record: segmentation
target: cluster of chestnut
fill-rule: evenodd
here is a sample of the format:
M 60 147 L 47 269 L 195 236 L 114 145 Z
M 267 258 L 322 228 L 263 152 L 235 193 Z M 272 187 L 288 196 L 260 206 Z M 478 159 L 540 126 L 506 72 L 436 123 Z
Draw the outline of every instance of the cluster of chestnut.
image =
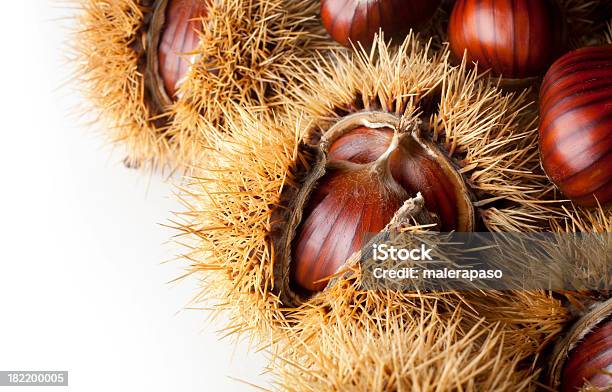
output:
M 562 8 L 553 0 L 493 0 L 489 1 L 457 0 L 453 6 L 448 25 L 448 39 L 451 50 L 458 59 L 466 56 L 469 63 L 478 63 L 481 70 L 489 70 L 491 74 L 504 79 L 535 83 L 545 74 L 540 93 L 540 149 L 542 166 L 552 182 L 574 203 L 587 207 L 609 204 L 612 200 L 612 45 L 583 48 L 563 55 L 567 50 L 567 28 Z M 369 46 L 380 28 L 387 37 L 394 38 L 406 33 L 412 28 L 419 28 L 429 21 L 441 4 L 442 0 L 375 0 L 366 2 L 358 0 L 321 0 L 322 22 L 334 40 L 346 46 L 355 45 Z
M 448 26 L 448 40 L 451 51 L 457 59 L 466 58 L 468 64 L 477 63 L 480 71 L 487 70 L 492 76 L 516 85 L 539 87 L 539 147 L 541 164 L 549 179 L 575 204 L 586 208 L 611 205 L 612 199 L 612 45 L 589 46 L 570 51 L 567 22 L 562 9 L 555 0 L 456 0 L 452 6 Z M 321 0 L 322 22 L 333 39 L 343 45 L 369 47 L 381 29 L 386 38 L 397 39 L 412 29 L 420 28 L 430 21 L 441 4 L 442 0 Z M 612 319 L 608 316 L 599 319 L 596 328 L 577 339 L 563 368 L 562 387 L 563 391 L 575 391 L 587 384 L 597 387 L 610 387 L 612 383 Z M 603 15 L 609 20 L 612 15 Z
M 331 37 L 344 46 L 360 45 L 369 48 L 379 30 L 397 43 L 411 30 L 426 26 L 441 8 L 449 7 L 448 44 L 457 60 L 464 58 L 497 78 L 527 86 L 540 84 L 540 158 L 544 171 L 566 197 L 582 207 L 606 206 L 612 203 L 612 45 L 595 46 L 569 51 L 567 22 L 563 10 L 555 0 L 321 0 L 321 20 Z M 369 239 L 365 234 L 382 232 L 405 213 L 420 224 L 434 226 L 445 232 L 477 230 L 478 224 L 470 192 L 456 164 L 425 133 L 417 123 L 406 125 L 397 115 L 375 110 L 348 115 L 321 135 L 318 146 L 309 146 L 308 152 L 317 155 L 290 208 L 283 209 L 290 223 L 274 253 L 275 260 L 292 260 L 286 271 L 292 284 L 307 296 L 325 289 L 329 280 L 351 256 L 362 250 Z M 138 72 L 144 74 L 144 94 L 156 121 L 164 130 L 170 123 L 165 117 L 171 106 L 181 107 L 181 92 L 198 89 L 182 85 L 189 77 L 195 59 L 202 55 L 198 49 L 210 26 L 215 26 L 215 6 L 229 0 L 141 0 L 136 2 L 145 12 L 141 38 L 129 41 L 139 55 Z M 578 337 L 580 341 L 563 367 L 563 382 L 565 390 L 574 390 L 587 380 L 594 385 L 612 385 L 612 309 L 600 318 L 588 332 Z M 204 57 L 207 73 L 217 76 L 226 65 L 231 71 L 259 64 L 250 58 L 242 64 L 226 61 L 220 65 Z M 228 34 L 231 45 L 250 45 L 255 52 L 268 44 L 263 40 L 256 45 L 235 39 L 230 28 L 210 33 Z M 238 89 L 243 95 L 263 100 L 267 90 L 261 87 L 261 95 Z M 600 9 L 608 20 L 612 18 L 611 0 Z M 263 72 L 257 83 L 283 78 Z M 229 100 L 224 94 L 214 95 L 209 102 Z M 288 72 L 295 72 L 292 66 L 283 66 Z M 231 76 L 226 85 L 238 82 Z M 260 0 L 262 8 L 268 8 L 266 1 Z M 283 42 L 288 37 L 281 31 Z M 252 0 L 243 3 L 260 3 Z

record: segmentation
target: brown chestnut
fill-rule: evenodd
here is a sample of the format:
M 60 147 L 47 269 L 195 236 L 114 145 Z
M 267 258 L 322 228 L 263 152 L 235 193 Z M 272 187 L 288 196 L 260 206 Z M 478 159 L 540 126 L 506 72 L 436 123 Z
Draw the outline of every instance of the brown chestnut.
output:
M 375 34 L 381 29 L 387 37 L 395 37 L 399 38 L 408 33 L 411 28 L 416 28 L 426 23 L 433 15 L 442 0 L 372 0 L 368 1 L 358 0 L 321 0 L 321 15 L 323 24 L 333 39 L 344 46 L 360 43 L 366 47 L 371 45 Z
M 346 117 L 327 132 L 333 136 L 325 143 L 325 172 L 312 190 L 305 189 L 309 192 L 301 223 L 297 230 L 293 244 L 291 271 L 291 279 L 300 289 L 311 292 L 322 290 L 328 283 L 322 279 L 331 277 L 346 261 L 349 257 L 364 246 L 372 235 L 382 231 L 406 201 L 420 193 L 424 199 L 427 212 L 433 216 L 440 231 L 472 231 L 474 223 L 474 212 L 464 181 L 446 156 L 431 142 L 421 137 L 418 130 L 400 133 L 393 124 L 393 116 L 376 113 L 374 117 L 384 119 L 373 128 L 374 121 L 359 121 L 369 114 L 360 114 Z
M 593 387 L 601 388 L 603 390 L 608 390 L 612 389 L 612 320 L 608 319 L 598 325 L 591 331 L 580 341 L 576 345 L 570 352 L 562 373 L 561 384 L 563 392 L 572 392 L 580 390 L 587 383 Z
M 599 300 L 593 297 L 584 303 L 585 307 L 582 314 L 557 342 L 553 349 L 549 360 L 548 375 L 550 386 L 563 392 L 592 391 L 612 391 L 612 299 L 605 296 Z
M 554 63 L 545 76 L 540 93 L 540 103 L 539 146 L 543 168 L 552 182 L 556 184 L 563 193 L 577 204 L 584 206 L 606 205 L 612 201 L 612 45 L 579 49 L 567 54 Z
M 178 87 L 190 68 L 190 62 L 189 57 L 199 44 L 199 34 L 202 30 L 202 20 L 207 14 L 206 0 L 161 0 L 156 3 L 156 7 L 151 20 L 148 37 L 148 47 L 156 50 L 148 50 L 147 59 L 147 74 L 152 93 L 158 104 L 162 108 L 175 100 Z
M 451 51 L 459 58 L 462 58 L 465 50 L 468 62 L 477 62 L 483 69 L 491 69 L 495 75 L 510 79 L 519 79 L 540 76 L 546 69 L 562 52 L 565 46 L 565 23 L 559 8 L 553 0 L 492 0 L 488 1 L 470 0 L 458 0 L 455 4 L 450 17 L 448 32 Z

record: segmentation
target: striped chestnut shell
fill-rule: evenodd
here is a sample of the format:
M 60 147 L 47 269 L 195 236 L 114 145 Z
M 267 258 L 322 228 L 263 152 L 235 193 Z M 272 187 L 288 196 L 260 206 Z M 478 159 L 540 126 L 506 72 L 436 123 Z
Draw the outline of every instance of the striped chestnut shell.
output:
M 450 47 L 456 58 L 463 58 L 465 50 L 468 62 L 477 62 L 481 68 L 492 70 L 494 76 L 501 76 L 508 79 L 521 79 L 539 76 L 544 73 L 548 66 L 563 52 L 565 45 L 565 20 L 554 0 L 491 0 L 487 1 L 471 0 L 457 0 L 451 13 L 448 31 Z
M 176 100 L 177 91 L 182 81 L 188 72 L 194 57 L 193 52 L 197 49 L 199 42 L 199 34 L 202 30 L 202 20 L 207 14 L 206 0 L 161 0 L 156 2 L 155 9 L 152 16 L 147 37 L 147 60 L 146 77 L 150 91 L 157 105 L 162 109 Z
M 474 231 L 474 211 L 467 186 L 454 165 L 437 145 L 422 135 L 418 127 L 404 129 L 396 115 L 379 112 L 360 112 L 343 118 L 325 132 L 318 146 L 318 160 L 310 169 L 301 189 L 293 201 L 293 212 L 287 223 L 287 230 L 278 253 L 281 260 L 289 260 L 286 272 L 295 292 L 311 293 L 323 290 L 327 285 L 331 276 L 338 272 L 351 256 L 362 249 L 369 240 L 368 236 L 379 233 L 411 203 L 417 198 L 423 200 L 424 207 L 421 216 L 426 215 L 424 224 L 432 223 L 441 231 Z
M 344 46 L 360 43 L 365 47 L 370 46 L 376 33 L 381 29 L 387 38 L 400 38 L 409 32 L 411 28 L 417 28 L 425 24 L 433 15 L 442 0 L 371 0 L 367 1 L 359 0 L 321 0 L 321 15 L 323 24 L 333 39 Z
M 568 53 L 553 64 L 544 78 L 540 94 L 540 107 L 539 143 L 542 165 L 550 180 L 569 198 L 577 204 L 588 207 L 609 204 L 612 199 L 612 44 L 598 47 L 587 47 Z
M 561 339 L 556 343 L 549 361 L 548 375 L 550 387 L 562 392 L 589 391 L 593 390 L 602 391 L 612 391 L 612 297 L 602 301 L 597 300 L 588 307 L 585 314 L 578 318 Z
M 612 388 L 612 319 L 608 319 L 598 325 L 583 338 L 574 348 L 570 353 L 563 370 L 561 383 L 563 392 L 571 392 L 579 390 L 587 381 L 592 387 L 605 388 Z

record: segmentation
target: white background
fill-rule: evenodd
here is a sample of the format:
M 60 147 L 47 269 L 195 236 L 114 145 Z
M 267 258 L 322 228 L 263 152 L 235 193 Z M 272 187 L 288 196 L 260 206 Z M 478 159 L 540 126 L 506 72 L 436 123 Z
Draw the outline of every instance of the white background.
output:
M 230 340 L 219 341 L 215 332 L 222 324 L 209 325 L 204 312 L 183 309 L 197 292 L 196 282 L 188 281 L 177 285 L 166 283 L 182 274 L 184 265 L 179 262 L 162 263 L 180 252 L 180 247 L 166 243 L 175 232 L 160 225 L 172 217 L 169 211 L 180 211 L 182 207 L 172 198 L 173 188 L 161 178 L 126 169 L 121 165 L 122 151 L 109 148 L 104 139 L 79 122 L 75 114 L 81 98 L 70 87 L 70 68 L 62 51 L 74 11 L 68 3 L 39 0 L 3 1 L 0 55 L 1 92 L 0 188 L 0 370 L 69 370 L 70 387 L 51 390 L 92 391 L 186 391 L 254 390 L 232 377 L 268 387 L 267 377 L 260 375 L 266 360 L 261 354 L 246 354 L 246 345 L 235 346 Z M 22 391 L 47 388 L 18 388 Z

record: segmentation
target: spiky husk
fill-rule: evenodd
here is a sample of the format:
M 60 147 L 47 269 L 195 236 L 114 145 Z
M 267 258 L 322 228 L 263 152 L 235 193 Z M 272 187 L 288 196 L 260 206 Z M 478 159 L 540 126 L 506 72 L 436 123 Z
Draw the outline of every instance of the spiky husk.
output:
M 549 203 L 555 193 L 539 167 L 534 109 L 529 107 L 527 94 L 506 94 L 475 72 L 449 65 L 447 52 L 432 53 L 412 35 L 398 48 L 391 49 L 379 40 L 370 53 L 334 54 L 327 65 L 310 64 L 315 75 L 302 79 L 286 102 L 290 109 L 281 114 L 236 107 L 222 128 L 208 130 L 212 143 L 211 158 L 183 189 L 181 197 L 187 210 L 177 224 L 185 235 L 191 272 L 202 278 L 203 291 L 196 301 L 213 301 L 212 309 L 229 311 L 228 333 L 247 333 L 265 347 L 274 346 L 281 357 L 299 364 L 305 352 L 294 347 L 326 347 L 327 353 L 351 349 L 337 335 L 347 329 L 370 346 L 375 342 L 388 346 L 410 344 L 406 336 L 395 336 L 402 325 L 409 326 L 424 315 L 423 303 L 436 303 L 441 314 L 448 318 L 459 308 L 462 315 L 457 327 L 466 333 L 479 321 L 488 332 L 485 339 L 467 349 L 468 338 L 460 334 L 450 346 L 465 349 L 432 356 L 441 364 L 447 354 L 449 363 L 459 358 L 468 358 L 476 368 L 482 366 L 482 376 L 474 380 L 474 389 L 491 381 L 496 373 L 503 374 L 498 382 L 502 383 L 519 362 L 522 369 L 528 369 L 526 379 L 531 380 L 538 372 L 537 361 L 541 353 L 572 317 L 559 299 L 544 292 L 488 293 L 461 294 L 455 292 L 423 293 L 364 291 L 360 285 L 358 264 L 338 278 L 334 284 L 296 308 L 287 308 L 279 298 L 278 287 L 274 287 L 274 232 L 284 223 L 275 220 L 277 210 L 287 208 L 283 196 L 287 190 L 300 188 L 300 181 L 292 170 L 297 161 L 307 168 L 309 160 L 300 147 L 302 142 L 349 112 L 365 109 L 389 111 L 401 116 L 419 118 L 430 126 L 431 135 L 462 167 L 461 172 L 478 196 L 477 205 L 487 228 L 492 231 L 527 231 L 550 230 L 550 221 L 562 209 Z M 503 365 L 493 365 L 482 358 L 514 358 Z M 314 377 L 322 383 L 333 382 L 334 377 L 344 377 L 345 367 L 329 379 Z M 295 377 L 309 377 L 319 371 L 313 362 L 313 369 Z M 403 365 L 390 356 L 389 366 Z M 462 381 L 461 375 L 452 375 L 448 380 Z M 504 339 L 490 332 L 497 327 Z M 444 329 L 439 321 L 432 333 Z M 371 351 L 372 358 L 384 353 Z M 404 371 L 399 366 L 389 372 Z
M 612 232 L 612 207 L 583 208 L 563 206 L 567 217 L 551 222 L 553 231 L 560 233 L 599 233 L 608 235 L 586 237 L 582 240 L 583 246 L 577 248 L 570 245 L 569 250 L 564 250 L 563 240 L 557 245 L 562 255 L 573 254 L 572 270 L 566 274 L 572 277 L 574 287 L 598 288 L 598 291 L 582 292 L 578 293 L 574 292 L 564 293 L 568 298 L 570 303 L 578 307 L 580 312 L 589 306 L 594 298 L 605 298 L 610 296 L 612 284 L 612 266 L 609 262 L 610 242 L 612 238 L 608 234 Z
M 532 389 L 538 374 L 520 366 L 522 358 L 518 354 L 505 351 L 507 334 L 497 325 L 488 324 L 482 320 L 475 319 L 470 327 L 465 321 L 473 317 L 458 310 L 450 314 L 440 312 L 435 304 L 428 304 L 425 299 L 420 315 L 413 318 L 396 318 L 386 319 L 371 326 L 349 323 L 323 324 L 317 332 L 319 337 L 316 341 L 300 342 L 294 344 L 292 352 L 283 354 L 276 359 L 278 365 L 275 371 L 280 389 L 290 391 L 403 391 L 448 391 L 452 390 L 473 391 L 520 391 Z
M 432 391 L 462 390 L 466 391 L 487 390 L 527 390 L 537 374 L 530 374 L 529 370 L 519 368 L 520 358 L 503 351 L 505 334 L 498 327 L 484 325 L 478 321 L 472 328 L 466 328 L 464 315 L 459 311 L 449 315 L 440 314 L 435 307 L 423 309 L 420 316 L 413 319 L 391 319 L 372 328 L 354 324 L 339 324 L 323 325 L 318 332 L 321 338 L 314 342 L 307 343 L 301 342 L 295 346 L 296 355 L 278 359 L 279 365 L 277 372 L 282 390 L 295 391 L 329 391 L 333 390 L 360 391 L 407 390 Z
M 540 372 L 541 355 L 561 332 L 572 316 L 558 299 L 541 292 L 498 293 L 493 292 L 464 295 L 457 293 L 413 293 L 362 291 L 357 270 L 354 277 L 341 277 L 339 282 L 292 315 L 293 323 L 285 341 L 277 349 L 278 361 L 272 364 L 273 371 L 283 379 L 283 386 L 297 385 L 305 387 L 337 390 L 339 380 L 344 380 L 349 390 L 367 386 L 364 390 L 397 390 L 391 386 L 401 387 L 416 386 L 429 379 L 432 387 L 456 383 L 470 390 L 489 390 L 495 384 L 499 390 L 516 390 L 509 386 L 513 384 L 532 389 Z M 470 369 L 464 375 L 455 366 L 460 358 Z M 390 388 L 375 389 L 381 383 L 390 383 Z M 481 333 L 479 340 L 468 337 Z M 441 341 L 432 340 L 437 333 Z
M 577 207 L 572 208 L 564 207 L 563 208 L 567 216 L 563 219 L 551 221 L 553 231 L 573 233 L 579 232 L 600 233 L 608 233 L 612 232 L 612 207 L 585 208 Z
M 317 19 L 318 2 L 313 0 L 201 0 L 210 2 L 199 46 L 194 54 L 201 55 L 195 62 L 180 89 L 177 102 L 157 113 L 151 109 L 142 66 L 142 57 L 146 49 L 146 24 L 152 9 L 152 0 L 83 0 L 76 3 L 82 10 L 74 40 L 78 77 L 84 94 L 88 97 L 114 142 L 125 144 L 128 155 L 126 163 L 132 166 L 144 165 L 164 168 L 186 166 L 195 161 L 207 150 L 206 126 L 223 124 L 226 113 L 236 104 L 273 108 L 279 104 L 279 96 L 292 81 L 294 74 L 300 73 L 302 61 L 313 56 L 316 51 L 334 48 L 324 37 L 324 31 Z M 209 72 L 212 66 L 216 69 L 214 73 Z
M 142 39 L 140 32 L 146 10 L 134 0 L 120 0 L 111 2 L 101 1 L 83 1 L 76 4 L 83 8 L 78 27 L 73 42 L 78 66 L 76 71 L 82 92 L 90 101 L 97 112 L 96 121 L 103 120 L 109 130 L 112 141 L 124 143 L 130 155 L 127 164 L 135 165 L 146 157 L 165 157 L 169 149 L 168 141 L 159 134 L 150 122 L 151 114 L 144 103 L 145 97 L 143 76 L 139 69 L 139 56 L 133 46 L 139 45 Z

